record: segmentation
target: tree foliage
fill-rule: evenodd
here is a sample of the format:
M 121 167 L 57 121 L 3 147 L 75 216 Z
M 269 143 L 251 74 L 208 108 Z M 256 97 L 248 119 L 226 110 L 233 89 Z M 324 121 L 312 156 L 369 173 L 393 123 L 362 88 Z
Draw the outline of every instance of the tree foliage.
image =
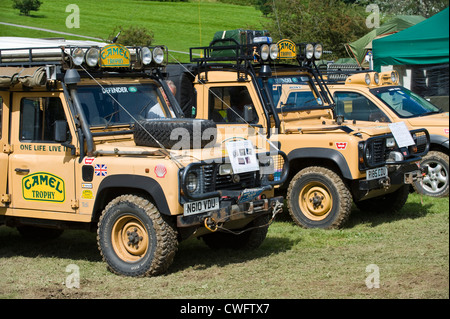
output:
M 114 29 L 110 35 L 107 40 L 110 41 L 120 32 L 120 36 L 118 38 L 117 43 L 127 46 L 150 46 L 154 38 L 154 34 L 151 30 L 147 30 L 145 27 L 135 26 L 130 26 L 126 28 L 119 26 Z
M 265 27 L 270 31 L 273 38 L 278 39 L 288 38 L 296 42 L 313 42 L 322 43 L 325 50 L 330 50 L 334 53 L 326 58 L 348 57 L 343 44 L 356 40 L 370 31 L 365 25 L 366 14 L 364 8 L 350 4 L 347 4 L 339 0 L 296 0 L 274 1 L 269 1 L 264 5 L 272 7 L 272 11 L 267 15 L 271 18 Z
M 426 18 L 428 18 L 444 9 L 449 6 L 449 0 L 398 0 L 394 1 L 390 0 L 354 0 L 354 2 L 364 7 L 370 4 L 377 4 L 379 7 L 380 13 L 382 16 L 403 15 L 420 15 Z M 351 1 L 353 0 L 346 0 Z
M 23 14 L 29 17 L 30 11 L 38 11 L 42 3 L 41 1 L 37 0 L 13 0 L 13 9 L 18 9 L 22 15 Z

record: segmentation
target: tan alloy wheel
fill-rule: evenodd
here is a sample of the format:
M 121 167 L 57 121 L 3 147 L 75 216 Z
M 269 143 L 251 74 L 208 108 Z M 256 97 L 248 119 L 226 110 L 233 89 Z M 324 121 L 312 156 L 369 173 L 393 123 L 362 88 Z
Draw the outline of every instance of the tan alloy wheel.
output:
M 299 198 L 299 206 L 305 215 L 312 220 L 324 220 L 331 211 L 333 207 L 333 199 L 330 192 L 326 186 L 319 182 L 310 182 L 301 190 Z
M 129 215 L 125 215 L 117 219 L 112 229 L 112 242 L 113 248 L 119 258 L 126 262 L 133 262 L 138 260 L 145 255 L 149 246 L 149 236 L 142 222 L 134 216 Z

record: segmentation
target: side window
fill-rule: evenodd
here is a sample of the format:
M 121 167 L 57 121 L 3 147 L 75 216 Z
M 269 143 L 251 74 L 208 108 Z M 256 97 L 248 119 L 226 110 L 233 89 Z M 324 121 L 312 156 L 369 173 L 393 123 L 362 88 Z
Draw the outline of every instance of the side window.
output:
M 234 86 L 232 87 L 214 87 L 209 90 L 208 105 L 209 103 L 209 119 L 217 123 L 258 123 L 258 116 L 252 102 L 248 89 L 244 86 Z
M 383 122 L 390 122 L 389 118 L 372 102 L 364 96 L 358 93 L 348 92 L 337 92 L 333 95 L 336 103 L 336 111 L 337 115 L 343 115 L 345 120 L 358 120 L 362 121 Z
M 44 98 L 23 98 L 21 101 L 19 138 L 21 141 L 44 142 L 55 142 L 55 129 L 56 121 L 67 121 L 60 98 L 48 97 Z M 67 130 L 67 140 L 70 140 L 70 132 Z

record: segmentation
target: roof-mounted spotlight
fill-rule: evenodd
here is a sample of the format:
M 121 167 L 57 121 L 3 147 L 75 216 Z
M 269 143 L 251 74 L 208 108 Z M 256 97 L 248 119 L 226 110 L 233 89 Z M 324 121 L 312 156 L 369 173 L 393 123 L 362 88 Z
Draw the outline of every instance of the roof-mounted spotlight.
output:
M 278 58 L 279 48 L 278 50 L 278 45 L 276 44 L 271 44 L 269 48 L 269 53 L 271 61 L 272 60 L 276 60 Z
M 153 50 L 153 59 L 157 64 L 161 64 L 164 60 L 164 51 L 162 47 L 155 47 Z
M 314 47 L 311 43 L 307 43 L 309 44 L 306 44 L 305 51 L 305 55 L 306 59 L 311 60 L 314 55 Z
M 100 49 L 96 47 L 91 47 L 86 51 L 85 58 L 86 64 L 91 67 L 93 67 L 97 66 L 99 61 L 100 55 Z
M 152 59 L 152 54 L 151 50 L 147 47 L 142 47 L 140 52 L 141 56 L 141 60 L 144 65 L 149 65 L 151 63 Z
M 323 49 L 322 45 L 320 44 L 316 44 L 314 47 L 314 57 L 317 61 L 318 60 L 322 57 Z
M 79 66 L 84 62 L 84 58 L 85 56 L 84 51 L 80 48 L 76 48 L 72 51 L 72 55 L 71 55 L 73 63 L 78 66 Z
M 263 44 L 261 47 L 261 50 L 260 55 L 262 60 L 265 61 L 269 58 L 270 53 L 270 49 L 268 45 L 267 44 Z

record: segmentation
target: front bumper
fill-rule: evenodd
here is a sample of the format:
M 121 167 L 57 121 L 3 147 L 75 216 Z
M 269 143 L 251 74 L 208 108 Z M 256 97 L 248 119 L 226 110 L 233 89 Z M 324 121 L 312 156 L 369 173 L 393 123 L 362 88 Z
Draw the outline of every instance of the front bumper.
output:
M 265 199 L 260 199 L 248 202 L 233 204 L 227 200 L 220 202 L 220 209 L 198 214 L 186 216 L 182 215 L 177 216 L 177 226 L 181 228 L 188 227 L 206 225 L 210 222 L 216 223 L 216 224 L 256 217 L 268 214 L 276 214 L 283 204 L 283 197 L 281 196 Z
M 416 181 L 421 179 L 424 172 L 424 168 L 419 167 L 416 163 L 411 163 L 407 164 L 388 168 L 388 176 L 377 179 L 371 180 L 359 180 L 359 190 L 363 191 L 367 191 L 377 189 L 388 188 L 392 185 L 400 185 L 411 184 Z

